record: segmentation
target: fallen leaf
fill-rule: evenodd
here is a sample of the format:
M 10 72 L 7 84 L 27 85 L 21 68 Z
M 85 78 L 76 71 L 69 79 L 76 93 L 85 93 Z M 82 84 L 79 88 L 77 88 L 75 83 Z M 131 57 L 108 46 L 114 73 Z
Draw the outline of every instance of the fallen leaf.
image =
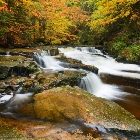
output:
M 125 129 L 127 127 L 123 124 L 122 123 L 122 128 Z

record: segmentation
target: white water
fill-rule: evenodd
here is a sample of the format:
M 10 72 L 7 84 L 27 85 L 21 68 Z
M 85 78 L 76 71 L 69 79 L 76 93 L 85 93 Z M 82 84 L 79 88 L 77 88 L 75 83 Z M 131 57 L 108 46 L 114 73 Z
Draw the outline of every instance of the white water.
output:
M 9 94 L 11 95 L 4 95 L 4 96 L 0 98 L 0 104 L 4 103 L 8 101 L 13 97 L 13 93 Z
M 12 98 L 11 99 L 8 103 L 7 105 L 8 109 L 10 107 L 15 107 L 16 106 L 17 107 L 22 104 L 25 104 L 31 102 L 33 93 L 28 93 L 26 94 L 17 94 Z
M 72 58 L 77 60 L 81 60 L 83 64 L 89 65 L 93 65 L 99 68 L 99 75 L 102 73 L 114 75 L 124 78 L 122 77 L 127 77 L 135 79 L 140 79 L 140 74 L 138 73 L 129 72 L 125 72 L 122 70 L 129 71 L 135 71 L 140 72 L 140 68 L 138 65 L 130 64 L 125 64 L 116 62 L 115 59 L 103 54 L 98 50 L 93 47 L 93 48 L 82 47 L 81 49 L 80 47 L 74 48 L 70 47 L 68 48 L 59 48 L 60 53 L 64 53 L 65 56 L 69 58 Z M 90 73 L 85 77 L 83 78 L 81 82 L 80 87 L 97 96 L 113 100 L 123 100 L 123 96 L 130 95 L 130 93 L 124 92 L 116 85 L 111 85 L 102 83 L 99 77 L 96 75 L 92 73 Z
M 118 100 L 122 100 L 122 97 L 129 93 L 124 92 L 120 90 L 117 86 L 113 85 L 104 84 L 96 74 L 89 72 L 91 73 L 88 73 L 86 77 L 82 78 L 81 82 L 79 86 L 80 87 L 86 90 L 90 93 L 94 94 L 95 96 L 104 98 L 112 100 L 112 99 L 115 100 L 113 99 Z
M 61 65 L 60 66 L 61 62 L 56 60 L 50 56 L 51 55 L 46 52 L 44 51 L 43 50 L 41 54 L 36 53 L 34 54 L 34 58 L 38 64 L 39 64 L 41 68 L 46 69 L 59 70 L 63 70 L 64 69 Z
M 93 65 L 99 68 L 99 74 L 102 73 L 110 74 L 118 76 L 127 77 L 131 78 L 140 79 L 140 68 L 138 65 L 132 64 L 125 64 L 116 62 L 115 59 L 112 58 L 106 55 L 103 55 L 99 50 L 91 51 L 90 53 L 88 48 L 81 49 L 80 51 L 79 47 L 77 48 L 73 48 L 69 47 L 71 48 L 61 48 L 58 50 L 66 56 L 66 57 L 75 59 L 80 60 L 81 60 L 83 64 L 89 65 Z M 139 73 L 127 72 L 123 72 L 125 71 L 135 71 L 139 72 Z
M 101 72 L 104 72 L 109 73 L 113 72 L 116 74 L 119 72 L 123 74 L 123 73 L 127 73 L 119 71 L 119 65 L 114 59 L 108 56 L 104 56 L 100 51 L 92 47 L 89 48 L 85 47 L 87 48 L 82 47 L 81 49 L 80 47 L 74 48 L 70 47 L 68 48 L 59 48 L 60 53 L 64 53 L 65 56 L 79 60 L 81 60 L 84 64 L 89 65 L 94 65 L 98 67 L 101 74 Z M 121 100 L 124 95 L 129 94 L 120 90 L 117 86 L 113 85 L 110 85 L 102 83 L 99 77 L 93 73 L 89 72 L 91 73 L 86 74 L 88 75 L 82 79 L 80 84 L 79 86 L 84 89 L 93 94 L 99 97 L 101 97 L 109 99 L 117 99 Z M 57 61 L 50 56 L 44 53 L 38 56 L 38 60 L 42 60 L 46 67 L 51 69 L 54 70 L 66 69 L 61 66 L 60 67 L 61 62 Z M 124 67 L 125 69 L 128 68 L 124 65 L 123 69 Z M 38 63 L 41 65 L 42 62 Z M 130 73 L 131 75 L 134 73 Z M 95 54 L 97 55 L 92 55 Z M 117 66 L 118 64 L 118 68 Z

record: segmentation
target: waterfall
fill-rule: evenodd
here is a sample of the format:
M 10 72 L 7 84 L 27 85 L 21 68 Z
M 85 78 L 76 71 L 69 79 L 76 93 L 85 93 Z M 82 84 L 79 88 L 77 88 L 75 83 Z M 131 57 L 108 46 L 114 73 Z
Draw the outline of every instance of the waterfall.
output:
M 68 48 L 59 48 L 59 51 L 65 55 L 66 57 L 71 58 L 78 60 L 81 60 L 83 64 L 89 65 L 93 65 L 99 68 L 99 74 L 104 73 L 119 76 L 123 77 L 127 77 L 131 78 L 140 79 L 140 66 L 133 64 L 127 64 L 119 63 L 114 59 L 107 55 L 102 54 L 99 50 L 98 52 L 93 46 L 93 49 L 87 47 L 87 48 L 80 47 L 76 48 L 71 48 L 72 47 Z M 89 52 L 94 52 L 94 54 L 92 53 Z M 134 74 L 133 71 L 136 71 Z M 100 55 L 96 55 L 99 54 L 100 52 Z M 95 49 L 95 51 L 93 51 L 94 49 Z
M 41 68 L 46 69 L 44 68 L 50 69 L 57 70 L 61 70 L 64 68 L 61 66 L 61 62 L 56 60 L 50 56 L 51 55 L 47 53 L 49 52 L 43 51 L 42 50 L 41 54 L 37 53 L 34 53 L 33 57 L 34 59 L 38 64 Z
M 6 52 L 6 56 L 11 56 L 10 53 L 11 52 Z
M 111 99 L 114 99 L 121 100 L 122 96 L 127 95 L 125 94 L 129 95 L 127 94 L 129 93 L 123 92 L 120 90 L 119 90 L 117 86 L 113 85 L 109 85 L 102 83 L 102 82 L 99 77 L 95 74 L 90 72 L 91 73 L 86 74 L 88 75 L 82 78 L 80 83 L 79 86 L 81 88 L 87 91 L 92 94 L 98 96 L 96 97 L 101 97 L 109 99 L 113 100 Z

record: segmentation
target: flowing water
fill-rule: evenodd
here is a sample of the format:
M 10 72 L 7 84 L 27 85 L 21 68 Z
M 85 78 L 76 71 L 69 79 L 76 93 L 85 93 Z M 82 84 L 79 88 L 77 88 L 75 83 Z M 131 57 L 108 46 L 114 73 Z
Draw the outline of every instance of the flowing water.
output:
M 101 97 L 114 101 L 136 116 L 136 118 L 140 120 L 140 102 L 139 104 L 140 98 L 140 66 L 132 64 L 127 64 L 119 63 L 114 59 L 108 55 L 104 55 L 101 51 L 96 49 L 93 47 L 78 47 L 74 48 L 71 47 L 67 48 L 59 48 L 59 52 L 64 54 L 66 57 L 71 58 L 78 60 L 81 60 L 83 64 L 89 65 L 93 65 L 99 68 L 99 72 L 97 76 L 96 74 L 87 71 L 87 76 L 81 79 L 79 86 L 80 87 L 95 95 L 99 97 Z M 49 52 L 42 51 L 42 54 L 34 53 L 34 59 L 42 69 L 46 69 L 50 72 L 55 72 L 67 69 L 69 69 L 64 67 L 63 63 L 51 57 L 48 53 Z M 12 105 L 14 101 L 15 98 L 15 100 L 19 99 L 22 95 L 18 94 L 19 95 L 15 96 L 11 102 Z M 25 100 L 28 100 L 28 94 L 26 95 L 25 93 Z
M 75 59 L 77 60 L 81 60 L 83 64 L 96 66 L 99 70 L 98 75 L 95 74 L 91 72 L 87 71 L 87 76 L 83 77 L 80 82 L 78 86 L 85 90 L 96 96 L 108 99 L 114 101 L 136 116 L 136 118 L 140 120 L 140 111 L 139 113 L 140 107 L 140 66 L 132 64 L 127 64 L 119 63 L 114 59 L 108 55 L 104 55 L 101 51 L 96 49 L 93 47 L 78 47 L 74 48 L 70 47 L 68 48 L 59 48 L 59 52 L 64 54 L 66 57 Z M 41 68 L 45 70 L 47 69 L 48 70 L 44 72 L 50 73 L 57 72 L 63 70 L 67 70 L 67 64 L 61 62 L 55 59 L 50 56 L 49 52 L 42 51 L 42 53 L 34 53 L 33 59 L 34 57 L 34 59 Z M 19 118 L 18 114 L 12 113 L 12 110 L 16 110 L 21 103 L 29 103 L 33 101 L 32 97 L 33 93 L 20 94 L 22 87 L 20 87 L 16 94 L 10 101 L 6 106 L 6 109 L 2 112 L 0 112 L 0 115 L 6 117 L 8 116 L 14 118 Z M 99 127 L 98 125 L 98 130 L 107 135 L 106 129 L 99 128 L 100 126 Z M 2 102 L 12 97 L 6 96 L 1 98 L 0 102 Z M 96 130 L 97 126 L 89 126 L 92 128 Z M 86 128 L 86 132 L 87 131 L 87 127 L 83 127 Z M 75 69 L 71 69 L 69 70 L 73 70 Z
M 139 113 L 140 107 L 140 66 L 133 64 L 127 64 L 119 63 L 114 59 L 111 57 L 107 55 L 102 54 L 101 51 L 98 50 L 93 47 L 81 47 L 73 48 L 69 47 L 71 48 L 59 48 L 60 53 L 64 53 L 65 57 L 72 58 L 77 60 L 81 60 L 83 64 L 89 65 L 93 65 L 99 68 L 99 71 L 98 76 L 92 73 L 87 74 L 87 76 L 82 79 L 80 84 L 79 86 L 84 89 L 97 96 L 100 97 L 115 101 L 117 103 L 136 116 L 136 118 L 140 120 L 140 111 Z
M 41 68 L 46 69 L 51 69 L 55 71 L 64 69 L 61 65 L 61 62 L 56 60 L 55 59 L 51 57 L 49 53 L 45 51 L 41 51 L 43 52 L 40 54 L 36 53 L 35 52 L 33 57 L 34 59 L 38 64 Z

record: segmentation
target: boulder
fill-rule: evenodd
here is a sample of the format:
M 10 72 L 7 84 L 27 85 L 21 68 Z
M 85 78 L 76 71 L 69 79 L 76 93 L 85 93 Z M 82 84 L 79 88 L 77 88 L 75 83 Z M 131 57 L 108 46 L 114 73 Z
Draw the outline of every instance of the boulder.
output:
M 38 94 L 34 95 L 33 100 L 34 98 L 34 102 L 31 103 L 26 105 L 23 104 L 19 105 L 20 107 L 16 112 L 29 116 L 31 116 L 37 118 L 58 122 L 71 121 L 80 121 L 94 126 L 95 125 L 100 125 L 108 129 L 110 128 L 122 130 L 135 131 L 135 132 L 140 131 L 140 121 L 136 120 L 136 118 L 131 114 L 115 103 L 111 101 L 101 98 L 95 96 L 77 87 L 73 88 L 69 86 L 64 86 L 66 87 L 59 87 L 48 90 Z

